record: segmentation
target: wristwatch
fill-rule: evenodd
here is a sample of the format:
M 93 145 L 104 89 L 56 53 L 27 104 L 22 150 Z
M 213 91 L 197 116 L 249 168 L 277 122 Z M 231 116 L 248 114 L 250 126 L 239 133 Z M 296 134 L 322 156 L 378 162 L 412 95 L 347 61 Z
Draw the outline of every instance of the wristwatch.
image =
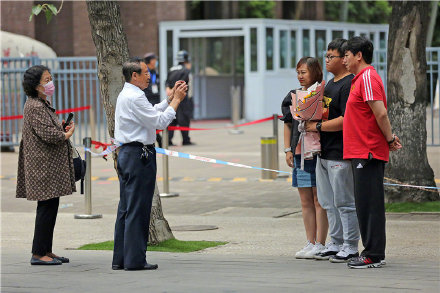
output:
M 394 143 L 395 139 L 395 135 L 394 134 L 392 140 L 388 141 L 388 144 L 390 144 Z
M 291 147 L 287 147 L 289 148 L 285 148 L 284 151 L 285 153 L 289 152 L 293 152 L 292 151 Z
M 322 122 L 317 122 L 316 127 L 317 131 L 320 132 L 321 132 Z

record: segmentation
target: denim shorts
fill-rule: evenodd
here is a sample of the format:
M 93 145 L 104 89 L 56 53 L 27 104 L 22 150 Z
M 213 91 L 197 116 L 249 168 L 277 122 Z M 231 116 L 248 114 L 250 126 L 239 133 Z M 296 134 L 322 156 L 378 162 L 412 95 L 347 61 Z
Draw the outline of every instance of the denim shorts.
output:
M 314 156 L 313 160 L 304 160 L 304 170 L 301 170 L 301 155 L 294 155 L 294 166 L 292 176 L 292 187 L 316 187 L 316 175 L 315 170 L 316 166 L 317 158 L 318 157 Z

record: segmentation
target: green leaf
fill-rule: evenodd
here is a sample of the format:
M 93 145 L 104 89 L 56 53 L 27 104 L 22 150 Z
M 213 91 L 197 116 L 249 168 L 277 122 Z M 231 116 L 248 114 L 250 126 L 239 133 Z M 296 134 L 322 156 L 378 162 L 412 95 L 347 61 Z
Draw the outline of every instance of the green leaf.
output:
M 58 13 L 58 11 L 56 7 L 52 4 L 48 4 L 47 6 L 51 11 L 53 14 L 53 15 L 57 15 Z
M 32 14 L 37 15 L 41 12 L 42 8 L 42 6 L 40 5 L 36 5 L 32 7 Z
M 29 22 L 33 21 L 32 20 L 33 14 L 31 13 L 29 18 Z
M 51 10 L 46 10 L 45 13 L 47 24 L 49 24 L 53 16 L 53 14 Z

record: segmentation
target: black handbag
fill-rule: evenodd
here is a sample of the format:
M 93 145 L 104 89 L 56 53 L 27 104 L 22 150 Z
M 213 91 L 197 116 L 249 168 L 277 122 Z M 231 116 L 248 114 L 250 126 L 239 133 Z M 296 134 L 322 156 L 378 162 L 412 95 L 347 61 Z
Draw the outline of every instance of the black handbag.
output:
M 74 157 L 73 160 L 74 170 L 75 180 L 76 182 L 80 180 L 81 180 L 81 194 L 84 194 L 84 181 L 86 170 L 86 161 L 82 159 L 79 153 L 75 147 L 73 145 L 72 147 L 75 151 L 77 155 L 77 157 Z

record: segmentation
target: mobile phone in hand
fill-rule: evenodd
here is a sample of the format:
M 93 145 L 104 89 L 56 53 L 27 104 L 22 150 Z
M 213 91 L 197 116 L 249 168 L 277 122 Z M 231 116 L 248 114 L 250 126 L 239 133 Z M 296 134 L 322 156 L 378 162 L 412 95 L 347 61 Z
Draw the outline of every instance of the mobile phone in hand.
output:
M 65 131 L 67 126 L 69 125 L 72 120 L 74 115 L 73 113 L 69 113 L 68 117 L 64 124 L 63 125 L 63 130 Z

